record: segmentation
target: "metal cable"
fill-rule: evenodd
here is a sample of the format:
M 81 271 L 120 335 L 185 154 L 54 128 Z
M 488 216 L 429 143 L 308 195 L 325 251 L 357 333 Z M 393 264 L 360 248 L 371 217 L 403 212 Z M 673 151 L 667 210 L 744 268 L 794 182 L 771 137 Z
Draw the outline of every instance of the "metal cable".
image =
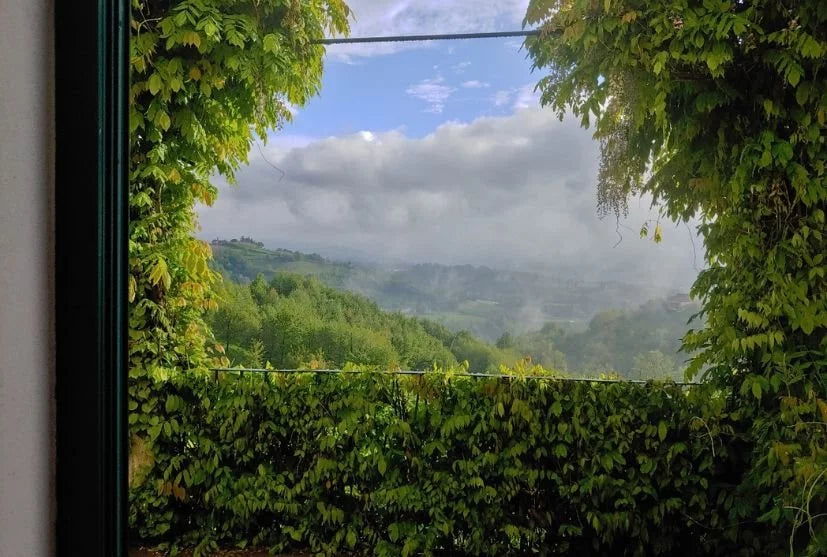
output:
M 474 39 L 495 38 L 535 36 L 539 34 L 539 30 L 529 30 L 525 31 L 488 32 L 466 33 L 436 34 L 414 35 L 386 36 L 364 37 L 328 38 L 310 41 L 314 44 L 330 45 L 337 44 L 375 43 L 394 42 L 430 41 L 437 40 L 455 40 Z
M 219 367 L 209 369 L 213 372 L 263 373 L 298 374 L 304 373 L 313 374 L 358 374 L 371 373 L 393 375 L 421 376 L 436 373 L 431 371 L 419 370 L 400 370 L 378 371 L 327 369 L 275 369 Z M 548 380 L 571 382 L 606 383 L 625 383 L 646 385 L 655 381 L 589 378 L 575 377 L 561 377 L 549 375 L 526 375 L 464 372 L 447 374 L 453 377 L 477 377 L 482 378 Z M 677 386 L 698 386 L 702 383 L 690 382 L 669 382 Z

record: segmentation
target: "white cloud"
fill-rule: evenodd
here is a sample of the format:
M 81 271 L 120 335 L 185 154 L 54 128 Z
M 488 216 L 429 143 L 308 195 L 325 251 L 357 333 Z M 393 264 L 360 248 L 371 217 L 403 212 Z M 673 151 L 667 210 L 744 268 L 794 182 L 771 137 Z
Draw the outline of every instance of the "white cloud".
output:
M 629 221 L 617 226 L 614 219 L 597 219 L 595 187 L 599 148 L 588 131 L 582 130 L 572 118 L 559 123 L 553 111 L 527 108 L 508 116 L 480 118 L 469 123 L 449 122 L 422 138 L 409 138 L 402 131 L 356 133 L 350 136 L 327 138 L 287 149 L 268 148 L 268 158 L 286 173 L 283 179 L 259 157 L 251 157 L 250 166 L 237 172 L 239 188 L 219 184 L 220 192 L 215 207 L 199 210 L 204 238 L 252 236 L 270 246 L 317 250 L 335 257 L 337 251 L 367 253 L 376 259 L 480 264 L 518 269 L 543 267 L 575 272 L 588 280 L 630 280 L 685 288 L 695 276 L 693 250 L 686 228 L 664 225 L 664 241 L 658 245 L 635 234 L 645 220 L 655 217 L 646 199 L 631 204 Z M 625 238 L 616 248 L 618 229 Z M 698 266 L 703 255 L 698 241 Z
M 334 58 L 338 61 L 348 65 L 355 66 L 362 65 L 363 63 L 361 59 L 346 53 L 337 53 Z
M 492 103 L 497 107 L 503 106 L 507 104 L 511 98 L 512 92 L 508 90 L 498 90 L 492 97 Z
M 464 73 L 467 68 L 471 66 L 472 63 L 469 61 L 464 61 L 454 65 L 451 69 L 456 73 L 459 74 Z
M 535 83 L 531 83 L 516 89 L 516 96 L 513 105 L 514 110 L 519 110 L 529 108 L 536 108 L 540 106 L 540 96 L 539 92 L 535 91 Z
M 406 91 L 407 94 L 424 101 L 429 105 L 423 112 L 439 114 L 443 111 L 446 102 L 457 89 L 444 84 L 444 79 L 440 76 L 437 77 L 423 80 L 415 85 L 411 85 Z
M 511 108 L 515 111 L 530 108 L 536 108 L 540 107 L 540 94 L 534 90 L 535 84 L 530 83 L 523 86 L 505 90 L 498 90 L 490 99 L 492 104 L 496 107 L 501 108 L 511 104 Z
M 295 148 L 301 148 L 307 146 L 318 139 L 313 137 L 280 133 L 279 131 L 270 131 L 267 136 L 266 144 L 258 139 L 254 142 L 254 146 L 248 154 L 249 164 L 253 165 L 264 164 L 270 167 L 276 166 L 273 161 L 278 160 L 291 150 Z
M 485 88 L 490 87 L 490 83 L 478 81 L 479 80 L 470 80 L 462 83 L 462 87 L 467 88 Z

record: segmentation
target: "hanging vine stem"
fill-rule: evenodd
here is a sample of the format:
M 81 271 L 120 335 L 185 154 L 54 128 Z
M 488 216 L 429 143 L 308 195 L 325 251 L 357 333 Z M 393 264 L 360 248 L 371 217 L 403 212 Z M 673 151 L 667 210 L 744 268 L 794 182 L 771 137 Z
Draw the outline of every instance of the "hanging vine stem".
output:
M 136 24 L 136 36 L 140 36 L 142 26 L 151 22 L 155 22 L 160 21 L 163 19 L 160 17 L 156 18 L 146 18 Z
M 713 436 L 710 428 L 705 420 L 698 416 L 693 416 L 692 421 L 697 420 L 701 422 L 707 431 L 707 435 L 709 436 L 710 440 L 711 453 L 713 458 L 715 457 L 714 437 Z
M 277 171 L 281 174 L 279 180 L 279 182 L 283 179 L 286 174 L 285 171 L 280 168 L 271 162 L 265 155 L 261 146 L 260 142 L 256 141 L 255 143 L 262 158 L 266 163 Z
M 796 511 L 795 517 L 789 539 L 790 557 L 794 557 L 794 542 L 796 533 L 801 526 L 806 523 L 811 536 L 815 538 L 815 533 L 813 523 L 816 519 L 827 516 L 827 513 L 820 513 L 813 516 L 810 511 L 810 506 L 815 488 L 820 482 L 822 478 L 827 472 L 827 467 L 818 473 L 813 480 L 808 489 L 809 479 L 805 484 L 803 492 L 805 493 L 802 507 L 790 506 L 786 506 L 783 508 Z
M 412 421 L 416 421 L 418 417 L 418 409 L 420 397 L 420 391 L 422 380 L 421 376 L 417 378 L 417 383 L 419 383 L 416 394 L 413 417 Z

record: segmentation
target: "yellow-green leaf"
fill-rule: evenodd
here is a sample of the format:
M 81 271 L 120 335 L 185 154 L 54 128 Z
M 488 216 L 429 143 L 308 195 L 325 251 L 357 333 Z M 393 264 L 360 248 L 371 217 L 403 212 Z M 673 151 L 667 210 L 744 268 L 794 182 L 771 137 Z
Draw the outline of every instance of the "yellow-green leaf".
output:
M 155 95 L 159 92 L 162 86 L 162 81 L 160 75 L 156 72 L 151 75 L 148 81 L 148 88 L 151 94 Z
M 161 128 L 165 131 L 169 129 L 171 123 L 169 115 L 165 112 L 159 112 L 156 118 L 156 122 L 160 128 Z
M 660 243 L 662 240 L 662 226 L 658 223 L 655 228 L 653 236 L 653 239 L 655 243 Z
M 756 399 L 760 399 L 762 395 L 762 389 L 760 384 L 758 381 L 754 381 L 751 387 L 752 393 L 755 397 Z
M 168 267 L 166 261 L 160 256 L 150 272 L 149 278 L 152 284 L 155 285 L 163 284 L 165 289 L 169 289 L 171 282 L 171 277 L 168 271 Z

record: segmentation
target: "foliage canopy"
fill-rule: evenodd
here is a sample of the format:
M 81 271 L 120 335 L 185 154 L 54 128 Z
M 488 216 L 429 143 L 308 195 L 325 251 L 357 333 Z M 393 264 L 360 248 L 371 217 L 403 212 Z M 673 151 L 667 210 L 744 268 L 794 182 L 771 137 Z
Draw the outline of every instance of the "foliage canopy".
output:
M 162 422 L 159 413 L 166 396 L 162 382 L 186 370 L 203 370 L 224 358 L 203 320 L 204 312 L 216 306 L 212 288 L 218 276 L 208 266 L 209 245 L 194 238 L 196 202 L 211 204 L 217 193 L 209 178 L 217 173 L 231 180 L 237 167 L 245 162 L 256 133 L 264 141 L 268 132 L 290 118 L 290 105 L 301 105 L 320 89 L 323 47 L 311 42 L 328 34 L 348 32 L 348 7 L 340 0 L 132 0 L 130 51 L 131 58 L 129 204 L 129 425 L 133 440 L 132 461 L 160 427 L 171 428 L 176 422 Z
M 327 33 L 346 33 L 349 10 L 341 0 L 133 0 L 131 27 L 130 149 L 129 324 L 130 404 L 155 404 L 145 386 L 147 376 L 166 376 L 184 369 L 202 368 L 221 357 L 209 340 L 211 336 L 203 321 L 204 311 L 216 305 L 210 290 L 218 275 L 208 268 L 209 246 L 193 237 L 196 224 L 194 203 L 212 204 L 217 192 L 208 179 L 216 172 L 232 180 L 235 169 L 245 161 L 256 133 L 266 141 L 266 132 L 290 118 L 289 104 L 301 105 L 320 88 L 323 48 L 311 42 Z M 133 432 L 141 433 L 150 424 L 137 415 L 130 418 Z
M 419 321 L 402 315 L 383 312 L 372 302 L 355 294 L 335 290 L 322 284 L 314 278 L 288 274 L 278 274 L 268 283 L 260 276 L 249 285 L 236 285 L 227 281 L 220 292 L 224 300 L 208 320 L 219 340 L 225 343 L 231 363 L 250 366 L 246 350 L 256 338 L 262 342 L 264 360 L 278 368 L 340 368 L 351 362 L 388 369 L 428 369 L 435 363 L 452 366 L 457 360 L 441 340 L 427 333 Z
M 749 477 L 741 488 L 756 493 L 756 515 L 794 530 L 790 549 L 827 552 L 827 521 L 821 513 L 827 503 L 827 302 L 825 212 L 827 205 L 825 122 L 827 118 L 827 2 L 756 1 L 532 0 L 525 21 L 541 28 L 541 36 L 527 45 L 536 67 L 549 71 L 539 82 L 543 102 L 561 113 L 572 111 L 586 127 L 592 122 L 601 144 L 602 163 L 598 187 L 599 208 L 605 213 L 623 214 L 629 194 L 649 192 L 671 218 L 698 217 L 705 243 L 707 266 L 692 290 L 702 301 L 706 325 L 686 335 L 685 346 L 698 351 L 691 369 L 726 389 L 753 421 L 756 446 Z

